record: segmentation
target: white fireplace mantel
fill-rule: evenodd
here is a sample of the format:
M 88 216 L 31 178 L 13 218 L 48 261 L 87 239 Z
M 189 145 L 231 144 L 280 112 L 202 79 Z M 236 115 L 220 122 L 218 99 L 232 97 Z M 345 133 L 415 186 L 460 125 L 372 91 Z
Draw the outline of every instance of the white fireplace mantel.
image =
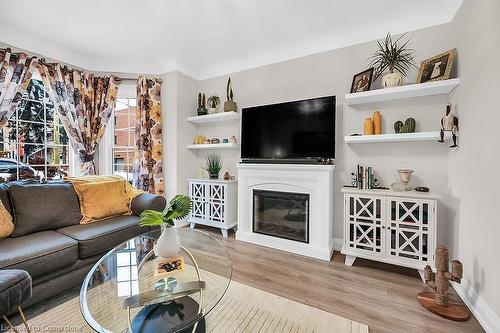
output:
M 334 165 L 271 164 L 238 164 L 238 228 L 236 234 L 236 239 L 281 250 L 330 261 L 333 250 L 333 177 Z M 310 201 L 309 206 L 309 243 L 305 243 L 261 234 L 253 232 L 253 190 L 263 190 L 300 193 L 309 194 Z

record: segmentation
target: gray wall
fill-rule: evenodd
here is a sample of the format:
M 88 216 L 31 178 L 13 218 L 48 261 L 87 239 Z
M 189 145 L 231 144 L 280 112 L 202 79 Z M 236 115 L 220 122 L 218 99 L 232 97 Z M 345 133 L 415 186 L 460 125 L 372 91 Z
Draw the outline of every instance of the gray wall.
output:
M 496 208 L 500 199 L 499 154 L 498 124 L 500 124 L 499 96 L 500 22 L 500 0 L 481 0 L 479 1 L 465 1 L 452 24 L 454 42 L 459 51 L 458 60 L 458 71 L 461 81 L 452 98 L 460 119 L 460 149 L 448 159 L 449 187 L 449 201 L 453 203 L 454 213 L 448 220 L 450 244 L 453 248 L 452 254 L 462 261 L 465 267 L 465 278 L 481 297 L 500 317 L 500 261 L 498 248 L 500 231 L 500 218 Z M 474 297 L 474 291 L 468 290 L 469 294 Z

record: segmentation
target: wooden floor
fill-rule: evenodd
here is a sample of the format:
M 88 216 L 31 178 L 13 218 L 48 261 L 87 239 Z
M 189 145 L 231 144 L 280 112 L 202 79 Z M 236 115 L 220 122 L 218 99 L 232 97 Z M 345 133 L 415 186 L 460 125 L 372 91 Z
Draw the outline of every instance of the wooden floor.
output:
M 426 289 L 416 270 L 408 269 L 361 259 L 357 259 L 352 267 L 344 265 L 344 256 L 336 251 L 330 263 L 235 240 L 233 232 L 228 239 L 223 239 L 217 229 L 196 227 L 210 233 L 220 239 L 228 247 L 233 263 L 233 279 L 240 282 L 274 294 L 324 310 L 368 325 L 370 333 L 405 332 L 447 332 L 485 332 L 475 318 L 463 323 L 449 321 L 436 316 L 421 307 L 416 298 L 417 293 Z

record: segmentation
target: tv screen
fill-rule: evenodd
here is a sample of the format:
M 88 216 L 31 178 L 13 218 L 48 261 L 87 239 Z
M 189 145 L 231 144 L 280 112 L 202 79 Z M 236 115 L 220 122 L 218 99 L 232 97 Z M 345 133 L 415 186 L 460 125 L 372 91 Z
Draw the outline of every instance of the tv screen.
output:
M 335 158 L 335 96 L 324 97 L 255 107 L 243 108 L 242 113 L 241 156 L 243 161 L 248 160 L 274 160 Z

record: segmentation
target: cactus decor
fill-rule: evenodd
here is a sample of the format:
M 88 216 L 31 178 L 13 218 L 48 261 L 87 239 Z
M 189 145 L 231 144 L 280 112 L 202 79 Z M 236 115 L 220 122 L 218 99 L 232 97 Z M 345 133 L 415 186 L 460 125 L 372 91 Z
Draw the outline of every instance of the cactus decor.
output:
M 199 93 L 198 96 L 198 107 L 197 112 L 198 116 L 206 115 L 207 114 L 206 103 L 205 94 Z
M 406 119 L 404 124 L 402 121 L 396 121 L 394 125 L 395 134 L 396 133 L 414 133 L 416 128 L 416 122 L 414 118 L 410 118 Z
M 230 111 L 236 112 L 237 110 L 237 106 L 233 99 L 234 95 L 233 94 L 231 79 L 229 76 L 226 89 L 226 94 L 227 100 L 224 104 L 224 111 L 227 112 L 232 112 Z

